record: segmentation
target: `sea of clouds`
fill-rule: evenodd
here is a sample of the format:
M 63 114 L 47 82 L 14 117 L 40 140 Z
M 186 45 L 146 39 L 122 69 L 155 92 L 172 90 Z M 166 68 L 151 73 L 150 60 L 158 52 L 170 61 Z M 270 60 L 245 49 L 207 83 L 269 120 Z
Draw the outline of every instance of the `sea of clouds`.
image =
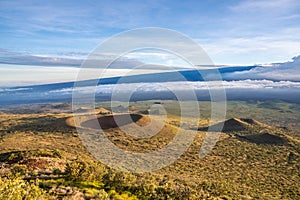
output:
M 268 66 L 263 66 L 254 68 L 248 71 L 235 72 L 227 74 L 226 73 L 223 77 L 227 79 L 237 80 L 246 79 L 251 79 L 253 80 L 262 79 L 280 81 L 300 81 L 300 56 L 296 56 L 298 57 L 294 57 L 292 61 L 283 63 L 273 64 L 272 64 Z

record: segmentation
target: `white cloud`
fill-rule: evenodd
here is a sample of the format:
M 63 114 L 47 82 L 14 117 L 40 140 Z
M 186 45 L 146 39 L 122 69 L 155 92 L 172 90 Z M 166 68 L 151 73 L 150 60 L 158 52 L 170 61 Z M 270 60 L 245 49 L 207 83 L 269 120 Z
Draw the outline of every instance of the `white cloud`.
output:
M 293 101 L 297 101 L 298 96 L 294 96 L 294 91 L 299 91 L 300 87 L 300 82 L 284 81 L 258 80 L 239 80 L 237 81 L 222 81 L 200 82 L 179 82 L 147 83 L 112 84 L 104 85 L 81 87 L 73 88 L 71 87 L 52 90 L 50 89 L 45 89 L 42 91 L 33 87 L 31 88 L 6 88 L 0 89 L 0 104 L 9 100 L 6 99 L 23 102 L 24 98 L 27 102 L 28 100 L 59 99 L 67 99 L 71 98 L 74 91 L 78 94 L 82 94 L 83 97 L 89 96 L 91 92 L 95 93 L 97 97 L 100 96 L 109 97 L 112 93 L 117 94 L 118 97 L 122 97 L 122 95 L 133 94 L 137 92 L 141 98 L 151 98 L 151 94 L 155 93 L 159 94 L 161 92 L 185 92 L 190 90 L 194 90 L 198 96 L 198 94 L 206 96 L 208 89 L 218 92 L 223 89 L 226 91 L 227 97 L 234 98 L 244 97 L 245 94 L 250 94 L 251 98 L 259 98 L 263 97 L 270 92 L 275 95 L 283 95 L 283 97 L 289 99 L 290 97 Z M 271 95 L 270 98 L 274 98 Z M 281 92 L 278 93 L 279 89 Z
M 197 90 L 220 89 L 270 89 L 274 89 L 278 88 L 283 89 L 300 88 L 300 82 L 284 81 L 277 81 L 277 82 L 269 80 L 241 80 L 239 81 L 222 81 L 200 82 L 175 82 L 153 83 L 141 83 L 119 84 L 118 85 L 112 84 L 104 85 L 100 85 L 96 87 L 91 86 L 85 87 L 79 87 L 75 88 L 76 91 L 83 94 L 88 93 L 95 91 L 99 94 L 111 94 L 112 92 L 116 92 L 127 93 L 132 91 L 141 92 L 155 92 L 174 91 Z M 54 90 L 50 91 L 50 93 L 61 93 L 65 95 L 72 94 L 74 88 L 62 88 L 64 89 Z
M 292 29 L 279 30 L 276 34 L 272 34 L 263 36 L 247 37 L 226 37 L 218 39 L 210 40 L 204 40 L 198 39 L 199 44 L 201 45 L 212 59 L 215 64 L 251 65 L 256 64 L 261 64 L 273 62 L 284 62 L 295 56 L 300 54 L 300 28 L 292 28 Z
M 248 71 L 244 71 L 231 73 L 229 73 L 222 76 L 226 79 L 233 79 L 237 80 L 244 79 L 263 79 L 274 80 L 281 81 L 279 80 L 294 81 L 300 81 L 300 56 L 293 58 L 293 61 L 278 64 L 274 64 L 270 66 L 266 67 L 257 67 L 252 69 Z
M 14 92 L 23 91 L 30 90 L 33 88 L 0 88 L 0 93 L 3 92 Z
M 104 78 L 121 76 L 136 75 L 143 74 L 156 73 L 163 72 L 171 68 L 167 67 L 152 65 L 141 65 L 140 68 L 133 70 L 129 68 L 129 62 L 120 62 L 115 64 L 113 68 L 107 69 L 101 74 L 102 70 L 98 68 L 84 68 L 79 79 L 77 74 L 82 70 L 78 67 L 54 66 L 49 67 L 38 65 L 22 65 L 4 64 L 0 64 L 0 87 L 9 87 L 18 86 L 33 85 L 42 84 L 57 83 L 75 81 L 82 80 L 99 79 L 99 77 Z M 132 65 L 131 68 L 136 65 Z M 133 64 L 133 62 L 130 63 Z

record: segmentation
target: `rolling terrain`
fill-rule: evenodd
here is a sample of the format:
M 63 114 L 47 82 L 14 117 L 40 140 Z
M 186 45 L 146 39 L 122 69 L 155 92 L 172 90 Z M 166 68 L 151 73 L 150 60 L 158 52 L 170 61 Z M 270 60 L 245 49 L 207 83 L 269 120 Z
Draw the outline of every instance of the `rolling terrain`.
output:
M 280 102 L 228 102 L 228 115 L 218 142 L 211 153 L 200 160 L 198 154 L 208 125 L 209 105 L 205 102 L 201 102 L 199 107 L 203 110 L 199 125 L 199 130 L 192 144 L 182 156 L 168 167 L 149 173 L 139 174 L 120 172 L 107 167 L 95 159 L 84 147 L 79 137 L 72 119 L 70 105 L 66 104 L 38 105 L 2 110 L 0 117 L 0 131 L 1 135 L 0 148 L 0 199 L 21 199 L 25 198 L 32 199 L 39 197 L 46 199 L 213 199 L 300 199 L 300 179 L 299 175 L 300 161 L 300 142 L 297 130 L 299 126 L 297 105 Z M 108 103 L 100 103 L 96 112 L 99 121 L 105 134 L 114 144 L 123 149 L 138 152 L 148 152 L 161 148 L 170 142 L 176 133 L 179 121 L 178 106 L 175 102 L 169 101 L 156 102 L 151 101 L 131 103 L 129 115 L 138 126 L 146 126 L 150 122 L 146 111 L 152 105 L 158 103 L 165 105 L 168 115 L 165 125 L 158 134 L 150 138 L 136 138 L 123 132 L 111 116 L 124 117 L 123 109 L 119 108 L 119 113 L 111 113 Z M 92 112 L 82 108 L 82 122 L 80 126 L 96 129 L 89 120 L 89 116 Z M 159 121 L 160 115 L 156 112 L 155 120 Z M 121 126 L 129 125 L 126 121 Z M 281 116 L 274 118 L 280 112 Z M 281 118 L 286 120 L 278 122 Z

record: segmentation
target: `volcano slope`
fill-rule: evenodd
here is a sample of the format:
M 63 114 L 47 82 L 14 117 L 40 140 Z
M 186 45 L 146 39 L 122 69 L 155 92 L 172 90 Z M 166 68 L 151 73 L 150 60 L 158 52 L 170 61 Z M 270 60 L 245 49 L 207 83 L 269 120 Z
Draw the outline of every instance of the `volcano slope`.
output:
M 103 131 L 106 136 L 117 146 L 121 148 L 129 151 L 142 152 L 148 152 L 156 150 L 163 147 L 169 143 L 177 132 L 178 131 L 178 127 L 168 124 L 163 125 L 160 131 L 152 137 L 146 138 L 139 138 L 126 134 L 122 128 L 123 126 L 130 125 L 130 123 L 134 123 L 141 127 L 145 127 L 151 123 L 152 125 L 148 130 L 150 133 L 154 127 L 155 131 L 160 127 L 159 116 L 155 119 L 148 117 L 150 116 L 139 114 L 119 114 L 99 115 L 98 114 L 97 118 L 88 116 L 80 116 L 78 120 L 79 120 L 79 124 L 77 125 L 74 124 L 74 118 L 70 117 L 66 119 L 66 124 L 71 127 L 74 127 L 84 129 L 91 129 L 96 130 Z M 115 122 L 118 121 L 119 123 Z
M 0 151 L 0 192 L 0 199 L 16 199 L 17 195 L 27 198 L 41 196 L 45 199 L 60 199 L 64 198 L 83 199 L 300 199 L 300 176 L 300 141 L 292 136 L 291 130 L 269 126 L 253 119 L 232 118 L 225 121 L 224 129 L 214 149 L 205 157 L 200 159 L 198 154 L 206 133 L 204 130 L 208 120 L 204 119 L 199 124 L 203 125 L 190 147 L 179 159 L 167 167 L 150 173 L 138 174 L 120 172 L 105 166 L 93 158 L 82 144 L 76 130 L 70 113 L 60 113 L 20 114 L 5 112 L 0 115 L 1 132 Z M 157 150 L 170 142 L 178 130 L 177 124 L 178 116 L 173 114 L 168 116 L 167 122 L 158 134 L 150 138 L 137 138 L 123 132 L 112 120 L 112 113 L 98 115 L 103 127 L 103 131 L 112 142 L 119 147 L 129 151 L 146 152 Z M 140 126 L 146 126 L 149 122 L 148 115 L 131 115 L 133 122 Z M 80 125 L 90 128 L 90 119 L 87 114 Z M 140 104 L 136 104 L 137 110 Z M 67 120 L 67 125 L 63 123 Z M 113 113 L 115 116 L 120 114 Z

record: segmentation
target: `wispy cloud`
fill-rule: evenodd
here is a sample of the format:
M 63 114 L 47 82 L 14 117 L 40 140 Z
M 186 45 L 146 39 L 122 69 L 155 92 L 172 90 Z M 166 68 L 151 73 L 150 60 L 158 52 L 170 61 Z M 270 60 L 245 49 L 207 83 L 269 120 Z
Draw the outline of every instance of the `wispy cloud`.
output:
M 281 30 L 276 34 L 266 34 L 265 36 L 243 37 L 227 37 L 211 40 L 204 40 L 200 39 L 199 42 L 211 57 L 215 64 L 225 64 L 242 65 L 261 64 L 273 62 L 283 62 L 288 60 L 291 58 L 300 54 L 300 37 L 299 33 L 300 29 L 296 27 L 296 29 Z
M 54 57 L 38 55 L 29 55 L 15 52 L 11 52 L 3 49 L 0 52 L 0 60 L 1 58 L 0 64 L 13 64 L 30 65 L 34 65 L 55 66 L 80 66 L 82 59 L 67 58 L 59 57 Z
M 218 64 L 247 64 L 285 60 L 300 53 L 297 48 L 291 48 L 292 45 L 299 46 L 300 0 L 244 0 L 222 1 L 149 1 L 145 2 L 133 0 L 127 1 L 73 1 L 69 0 L 63 1 L 56 0 L 43 2 L 34 0 L 21 1 L 3 0 L 0 3 L 0 27 L 1 47 L 11 51 L 26 52 L 33 54 L 59 54 L 63 52 L 89 52 L 105 39 L 121 31 L 148 26 L 165 27 L 180 31 L 192 37 L 201 39 L 200 41 Z
M 281 10 L 281 12 L 286 9 L 290 9 L 300 5 L 299 1 L 295 0 L 275 0 L 269 1 L 271 0 L 243 0 L 241 1 L 235 5 L 231 6 L 230 7 L 231 10 L 241 12 L 249 12 L 256 11 L 254 12 L 266 11 L 266 10 L 270 11 L 270 9 L 274 9 Z

